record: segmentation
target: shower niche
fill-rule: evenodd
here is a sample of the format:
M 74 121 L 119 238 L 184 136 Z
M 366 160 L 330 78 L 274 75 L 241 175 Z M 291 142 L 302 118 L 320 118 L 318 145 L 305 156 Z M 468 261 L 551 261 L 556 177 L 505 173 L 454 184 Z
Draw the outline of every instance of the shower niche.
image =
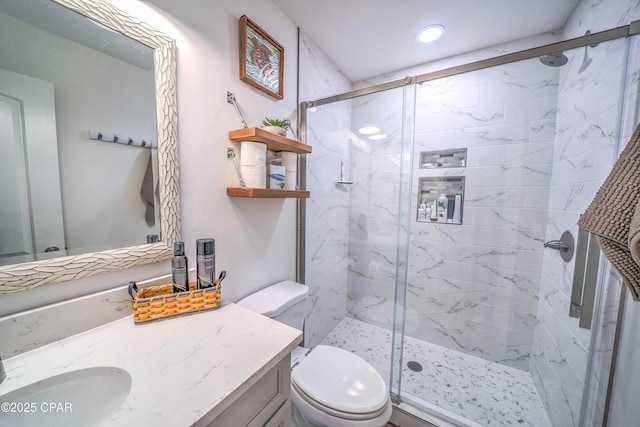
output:
M 418 185 L 417 213 L 416 220 L 420 222 L 428 222 L 458 224 L 462 224 L 465 180 L 465 176 L 433 176 L 419 178 Z M 442 150 L 420 152 L 418 169 L 429 169 L 434 170 L 448 168 L 465 168 L 467 164 L 467 147 Z
M 416 220 L 419 222 L 425 222 L 451 224 L 463 224 L 465 176 L 446 176 L 444 177 L 419 177 L 418 186 L 417 213 Z

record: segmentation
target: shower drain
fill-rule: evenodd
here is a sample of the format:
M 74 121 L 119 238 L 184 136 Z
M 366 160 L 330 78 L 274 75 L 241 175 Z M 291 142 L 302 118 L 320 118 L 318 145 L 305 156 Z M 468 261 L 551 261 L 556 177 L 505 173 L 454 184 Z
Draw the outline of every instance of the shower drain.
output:
M 415 361 L 410 361 L 407 363 L 407 367 L 411 370 L 417 372 L 419 372 L 423 370 L 423 368 L 421 364 Z

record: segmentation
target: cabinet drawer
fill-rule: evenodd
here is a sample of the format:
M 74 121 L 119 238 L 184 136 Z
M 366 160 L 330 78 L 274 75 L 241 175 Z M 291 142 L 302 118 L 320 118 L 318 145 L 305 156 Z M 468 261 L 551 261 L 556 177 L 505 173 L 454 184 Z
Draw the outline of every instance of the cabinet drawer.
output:
M 289 397 L 290 393 L 290 356 L 287 356 L 277 365 L 268 372 L 261 378 L 218 417 L 207 426 L 210 427 L 227 427 L 231 426 L 262 427 L 272 418 L 275 413 Z

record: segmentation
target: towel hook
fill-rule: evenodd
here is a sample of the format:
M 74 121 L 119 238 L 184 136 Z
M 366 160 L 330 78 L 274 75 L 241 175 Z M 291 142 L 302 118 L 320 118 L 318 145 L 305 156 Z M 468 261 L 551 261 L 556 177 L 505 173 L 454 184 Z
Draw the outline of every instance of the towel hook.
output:
M 544 247 L 556 250 L 560 252 L 560 256 L 565 262 L 569 262 L 572 258 L 574 253 L 575 243 L 574 238 L 570 231 L 566 230 L 561 236 L 560 240 L 552 240 L 544 243 Z

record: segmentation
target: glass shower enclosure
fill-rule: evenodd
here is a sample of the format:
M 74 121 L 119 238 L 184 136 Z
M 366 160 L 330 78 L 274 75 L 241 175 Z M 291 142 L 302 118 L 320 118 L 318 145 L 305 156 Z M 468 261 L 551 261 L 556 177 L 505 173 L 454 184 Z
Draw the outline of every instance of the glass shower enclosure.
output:
M 564 262 L 558 251 L 543 247 L 545 242 L 558 239 L 566 229 L 577 235 L 577 220 L 607 176 L 619 152 L 638 122 L 637 83 L 632 76 L 638 60 L 628 53 L 639 43 L 633 38 L 614 38 L 593 43 L 561 44 L 552 61 L 536 51 L 441 72 L 408 78 L 396 84 L 303 104 L 307 142 L 315 152 L 306 158 L 306 188 L 312 193 L 304 208 L 305 257 L 300 269 L 310 292 L 311 307 L 305 322 L 305 345 L 330 344 L 350 350 L 367 360 L 389 381 L 391 395 L 400 408 L 420 417 L 463 426 L 491 425 L 556 426 L 601 425 L 607 411 L 606 399 L 622 283 L 605 261 L 601 259 L 590 330 L 568 315 L 575 261 Z

